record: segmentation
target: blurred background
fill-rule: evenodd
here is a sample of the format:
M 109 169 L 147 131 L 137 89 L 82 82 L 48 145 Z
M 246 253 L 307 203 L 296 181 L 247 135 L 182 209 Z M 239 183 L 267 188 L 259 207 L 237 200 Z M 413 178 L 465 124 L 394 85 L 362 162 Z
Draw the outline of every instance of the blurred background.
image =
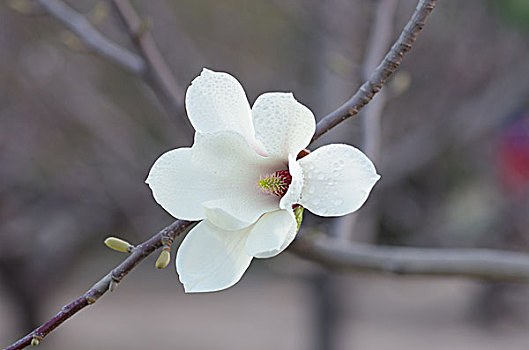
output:
M 187 119 L 166 108 L 143 79 L 90 52 L 74 33 L 30 0 L 3 0 L 0 7 L 0 345 L 6 346 L 37 326 L 82 293 L 124 257 L 104 247 L 103 238 L 115 234 L 135 244 L 146 239 L 173 220 L 154 201 L 144 181 L 153 161 L 166 150 L 192 144 L 193 131 Z M 529 172 L 529 2 L 524 0 L 441 0 L 398 72 L 360 116 L 344 122 L 310 147 L 341 141 L 365 149 L 373 158 L 382 177 L 367 204 L 354 216 L 338 220 L 318 218 L 306 213 L 301 233 L 323 232 L 339 239 L 395 245 L 430 247 L 487 247 L 520 251 L 529 250 L 528 208 Z M 529 289 L 524 285 L 445 279 L 336 274 L 287 253 L 273 259 L 254 262 L 239 284 L 225 292 L 185 296 L 173 266 L 156 272 L 152 256 L 110 293 L 55 331 L 39 345 L 44 349 L 139 349 L 146 348 L 205 349 L 307 349 L 312 350 L 370 349 L 527 349 L 529 342 Z M 241 81 L 251 102 L 265 91 L 291 91 L 320 118 L 347 100 L 378 61 L 406 24 L 417 2 L 412 0 L 182 0 L 135 1 L 133 5 L 144 20 L 183 91 L 203 67 L 231 73 Z M 134 51 L 135 47 L 111 4 L 106 1 L 72 0 L 67 3 L 86 17 L 107 37 Z

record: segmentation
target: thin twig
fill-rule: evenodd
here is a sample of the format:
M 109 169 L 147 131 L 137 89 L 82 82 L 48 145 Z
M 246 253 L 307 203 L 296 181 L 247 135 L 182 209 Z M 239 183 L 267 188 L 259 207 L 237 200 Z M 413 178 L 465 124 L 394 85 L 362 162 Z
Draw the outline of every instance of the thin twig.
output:
M 434 8 L 437 0 L 420 0 L 411 18 L 397 40 L 382 61 L 369 78 L 350 99 L 337 109 L 326 116 L 318 122 L 312 141 L 316 140 L 329 130 L 348 118 L 358 114 L 359 110 L 369 102 L 373 97 L 382 87 L 391 74 L 397 69 L 402 61 L 404 54 L 412 48 L 417 36 L 424 26 L 430 14 Z
M 142 58 L 126 49 L 113 42 L 104 36 L 81 14 L 77 12 L 60 0 L 37 0 L 37 2 L 51 14 L 58 19 L 81 39 L 87 46 L 91 50 L 124 68 L 137 74 L 143 74 L 146 68 L 145 62 Z
M 163 245 L 166 240 L 171 241 L 177 236 L 183 232 L 193 224 L 193 222 L 181 220 L 177 220 L 146 241 L 136 247 L 132 252 L 125 260 L 96 283 L 85 293 L 81 296 L 63 307 L 57 314 L 27 335 L 3 350 L 13 350 L 22 349 L 30 345 L 34 339 L 39 342 L 57 327 L 70 318 L 85 307 L 94 303 L 104 294 L 108 291 L 111 283 L 118 283 L 133 269 L 148 256 Z
M 476 278 L 490 280 L 529 282 L 529 254 L 487 249 L 454 249 L 444 248 L 440 249 L 424 248 L 378 246 L 358 243 L 349 244 L 333 239 L 320 239 L 316 240 L 298 237 L 289 247 L 289 251 L 304 259 L 313 261 L 334 269 L 349 272 L 387 273 L 401 275 L 414 275 L 438 277 L 455 277 Z
M 172 111 L 177 114 L 181 114 L 184 110 L 183 101 L 184 92 L 177 83 L 168 65 L 164 59 L 156 45 L 154 39 L 148 29 L 148 24 L 142 21 L 129 0 L 111 0 L 119 16 L 125 25 L 128 33 L 132 41 L 147 64 L 147 69 L 145 73 L 146 79 L 151 80 L 151 86 L 160 93 L 170 106 Z

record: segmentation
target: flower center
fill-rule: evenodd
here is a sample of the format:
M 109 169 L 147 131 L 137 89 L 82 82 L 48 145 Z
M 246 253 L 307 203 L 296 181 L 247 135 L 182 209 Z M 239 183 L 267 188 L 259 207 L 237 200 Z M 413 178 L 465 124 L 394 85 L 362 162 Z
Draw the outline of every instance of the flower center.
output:
M 292 178 L 288 170 L 281 170 L 261 177 L 258 181 L 257 186 L 263 193 L 267 194 L 271 194 L 275 195 L 279 197 L 283 197 L 287 191 L 292 181 Z

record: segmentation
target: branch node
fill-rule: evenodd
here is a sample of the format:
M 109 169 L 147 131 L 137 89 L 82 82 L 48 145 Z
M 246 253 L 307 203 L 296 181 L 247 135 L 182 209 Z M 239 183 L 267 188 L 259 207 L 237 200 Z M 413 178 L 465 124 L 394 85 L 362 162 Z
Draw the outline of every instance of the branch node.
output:
M 114 275 L 113 271 L 110 275 L 111 279 L 111 282 L 109 283 L 114 282 L 119 283 L 121 280 L 121 278 Z
M 173 243 L 174 241 L 174 237 L 169 236 L 165 235 L 161 238 L 161 242 L 164 247 L 166 246 L 170 247 Z
M 116 290 L 118 283 L 119 282 L 117 282 L 113 279 L 112 279 L 109 284 L 109 290 L 110 292 L 114 292 Z

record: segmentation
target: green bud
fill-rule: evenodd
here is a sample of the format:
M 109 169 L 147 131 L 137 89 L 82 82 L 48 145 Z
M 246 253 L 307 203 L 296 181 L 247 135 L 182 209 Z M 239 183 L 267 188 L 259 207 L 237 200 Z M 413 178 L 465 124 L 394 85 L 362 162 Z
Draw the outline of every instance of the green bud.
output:
M 131 252 L 134 247 L 133 245 L 132 245 L 128 242 L 118 238 L 114 237 L 109 237 L 105 239 L 104 244 L 108 247 L 114 250 L 127 253 L 127 252 Z
M 170 249 L 166 248 L 164 248 L 156 261 L 155 266 L 158 269 L 162 269 L 168 266 L 168 265 L 170 261 Z
M 294 212 L 297 224 L 297 229 L 298 231 L 302 222 L 303 216 L 303 214 L 304 208 L 301 206 L 299 206 L 294 209 Z
M 40 344 L 40 340 L 42 340 L 42 337 L 35 335 L 34 335 L 31 341 L 31 346 L 38 346 Z

